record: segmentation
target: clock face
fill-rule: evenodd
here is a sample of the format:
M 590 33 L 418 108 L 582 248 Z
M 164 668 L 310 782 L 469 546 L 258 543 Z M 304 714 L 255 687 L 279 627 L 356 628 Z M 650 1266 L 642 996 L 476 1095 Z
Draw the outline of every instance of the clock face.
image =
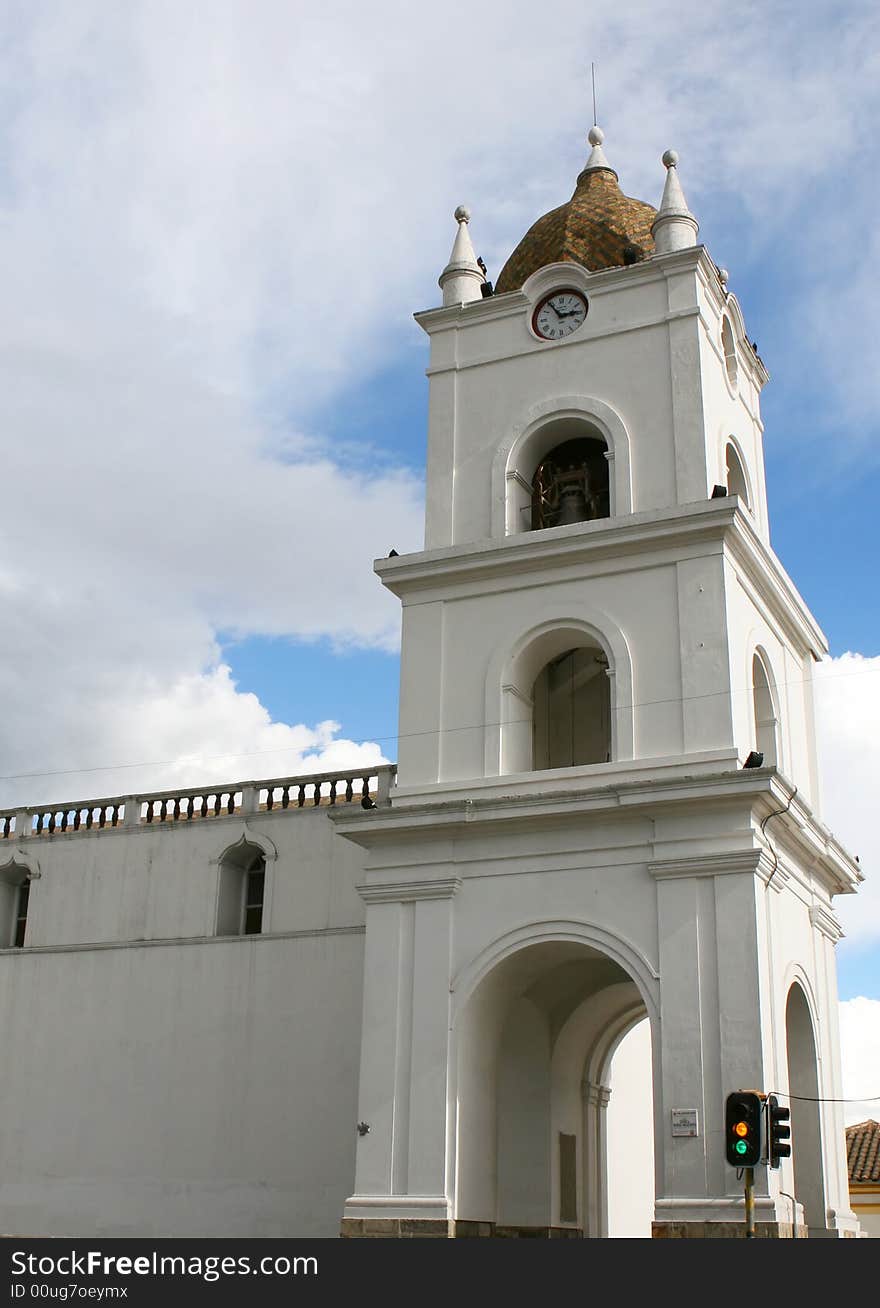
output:
M 540 302 L 533 315 L 533 328 L 538 335 L 547 340 L 557 340 L 567 337 L 579 328 L 585 320 L 588 307 L 586 299 L 578 292 L 570 290 L 562 290 L 553 293 Z

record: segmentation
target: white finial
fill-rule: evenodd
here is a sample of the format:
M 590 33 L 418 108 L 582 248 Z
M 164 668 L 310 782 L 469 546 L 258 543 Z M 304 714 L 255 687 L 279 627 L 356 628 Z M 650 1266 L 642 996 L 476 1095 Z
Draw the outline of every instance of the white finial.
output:
M 729 279 L 729 273 L 727 269 L 723 267 L 718 269 L 718 276 L 722 287 L 726 289 Z
M 661 160 L 667 170 L 666 181 L 660 206 L 652 227 L 656 253 L 663 254 L 697 245 L 698 222 L 689 209 L 677 174 L 678 154 L 674 149 L 664 151 Z
M 477 261 L 468 230 L 471 212 L 465 205 L 458 205 L 454 212 L 454 217 L 459 226 L 448 264 L 439 278 L 439 285 L 443 292 L 443 306 L 468 303 L 482 298 L 482 286 L 485 280 L 484 274 Z
M 605 136 L 604 132 L 598 125 L 594 125 L 588 132 L 588 140 L 592 149 L 581 175 L 594 170 L 605 169 L 613 172 L 602 149 Z

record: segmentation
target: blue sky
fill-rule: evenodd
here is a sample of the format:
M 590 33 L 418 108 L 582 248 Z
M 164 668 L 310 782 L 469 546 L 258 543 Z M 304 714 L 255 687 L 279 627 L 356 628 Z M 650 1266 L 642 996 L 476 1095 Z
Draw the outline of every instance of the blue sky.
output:
M 581 0 L 452 0 L 439 11 L 380 0 L 369 7 L 329 0 L 317 10 L 279 0 L 223 0 L 207 11 L 166 3 L 31 0 L 0 13 L 0 268 L 4 289 L 0 390 L 7 447 L 0 546 L 3 803 L 82 798 L 212 776 L 217 780 L 396 757 L 398 609 L 372 574 L 372 558 L 421 546 L 427 344 L 411 313 L 435 304 L 460 201 L 472 207 L 471 235 L 493 274 L 534 218 L 567 198 L 588 150 L 590 60 L 596 61 L 605 149 L 627 193 L 658 203 L 664 148 L 679 149 L 681 181 L 712 257 L 725 267 L 771 377 L 762 401 L 773 545 L 832 644 L 822 711 L 828 817 L 868 870 L 880 855 L 871 817 L 880 750 L 880 633 L 875 525 L 880 479 L 880 387 L 871 271 L 880 256 L 876 201 L 880 20 L 875 4 L 634 0 L 621 12 Z M 868 885 L 858 905 L 842 903 L 841 990 L 880 1001 L 880 893 Z

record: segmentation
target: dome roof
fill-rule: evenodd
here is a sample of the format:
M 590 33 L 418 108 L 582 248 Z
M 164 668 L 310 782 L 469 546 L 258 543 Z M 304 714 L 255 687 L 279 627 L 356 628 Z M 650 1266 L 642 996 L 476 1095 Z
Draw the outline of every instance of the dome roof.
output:
M 623 195 L 616 175 L 596 149 L 587 165 L 578 177 L 574 193 L 568 202 L 539 218 L 528 231 L 507 261 L 496 282 L 497 294 L 519 289 L 530 275 L 542 267 L 555 262 L 574 262 L 594 271 L 640 261 L 654 254 L 654 241 L 651 231 L 657 212 L 650 204 Z

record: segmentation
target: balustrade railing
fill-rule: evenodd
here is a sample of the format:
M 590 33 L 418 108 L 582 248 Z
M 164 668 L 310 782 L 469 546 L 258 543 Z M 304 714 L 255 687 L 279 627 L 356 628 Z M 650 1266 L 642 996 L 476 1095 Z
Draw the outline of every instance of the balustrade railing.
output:
M 0 840 L 33 838 L 150 825 L 189 823 L 255 813 L 360 803 L 366 808 L 388 805 L 396 766 L 384 765 L 375 768 L 252 781 L 219 787 L 189 788 L 147 794 L 0 811 Z

